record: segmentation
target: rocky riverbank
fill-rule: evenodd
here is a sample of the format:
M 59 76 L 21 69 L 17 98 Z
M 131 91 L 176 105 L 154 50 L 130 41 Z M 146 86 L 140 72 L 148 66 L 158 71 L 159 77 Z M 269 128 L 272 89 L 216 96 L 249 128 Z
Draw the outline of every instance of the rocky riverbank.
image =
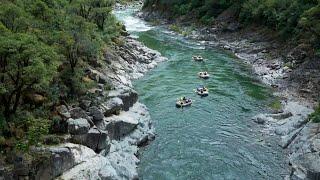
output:
M 231 17 L 229 17 L 227 12 L 218 17 L 215 24 L 211 27 L 191 27 L 193 23 L 179 19 L 174 21 L 168 21 L 165 14 L 158 14 L 156 11 L 139 13 L 136 15 L 150 22 L 158 22 L 161 18 L 161 25 L 169 29 L 173 26 L 175 26 L 174 30 L 209 47 L 220 48 L 231 52 L 237 57 L 252 66 L 253 72 L 264 83 L 268 85 L 275 90 L 275 94 L 281 101 L 281 109 L 274 110 L 269 114 L 261 114 L 251 118 L 256 122 L 266 127 L 265 133 L 269 135 L 276 135 L 280 136 L 279 145 L 288 151 L 289 164 L 292 168 L 292 173 L 286 177 L 289 179 L 319 179 L 320 175 L 319 162 L 320 164 L 319 124 L 309 122 L 308 115 L 313 112 L 313 108 L 320 96 L 320 64 L 319 59 L 310 55 L 310 49 L 303 44 L 296 46 L 290 43 L 279 41 L 270 32 L 252 27 L 245 28 Z
M 114 49 L 106 49 L 103 60 L 87 68 L 86 75 L 83 80 L 87 82 L 96 82 L 97 86 L 89 90 L 88 95 L 71 105 L 66 104 L 56 107 L 56 113 L 64 120 L 54 126 L 55 131 L 63 133 L 62 138 L 64 143 L 52 146 L 35 147 L 31 149 L 36 158 L 28 158 L 24 156 L 17 156 L 12 161 L 13 166 L 3 166 L 0 170 L 0 179 L 102 179 L 138 179 L 137 166 L 139 160 L 137 156 L 137 152 L 140 146 L 143 146 L 155 138 L 154 130 L 150 116 L 147 107 L 138 101 L 138 95 L 132 85 L 132 80 L 142 77 L 148 71 L 157 66 L 158 63 L 167 60 L 161 54 L 146 47 L 134 39 L 127 37 L 123 37 L 120 45 L 114 46 Z
M 105 92 L 101 89 L 97 91 L 108 99 L 104 102 L 99 100 L 99 95 L 97 98 L 101 103 L 98 107 L 98 113 L 91 113 L 93 119 L 101 114 L 102 121 L 95 123 L 96 129 L 106 132 L 106 138 L 102 140 L 108 144 L 105 148 L 101 150 L 98 154 L 94 154 L 91 149 L 86 148 L 73 154 L 80 154 L 79 158 L 85 160 L 63 173 L 59 178 L 66 179 L 138 179 L 137 166 L 139 162 L 137 155 L 139 147 L 144 145 L 155 138 L 154 130 L 148 110 L 146 106 L 138 102 L 138 95 L 133 89 L 132 80 L 140 78 L 147 72 L 157 66 L 158 63 L 167 60 L 157 52 L 147 48 L 136 40 L 126 37 L 123 45 L 116 47 L 115 53 L 106 52 L 105 57 L 107 65 L 100 69 L 90 70 L 93 78 L 98 82 L 100 77 L 105 77 L 107 82 L 111 82 L 114 87 L 111 91 Z M 89 113 L 92 106 L 89 106 Z

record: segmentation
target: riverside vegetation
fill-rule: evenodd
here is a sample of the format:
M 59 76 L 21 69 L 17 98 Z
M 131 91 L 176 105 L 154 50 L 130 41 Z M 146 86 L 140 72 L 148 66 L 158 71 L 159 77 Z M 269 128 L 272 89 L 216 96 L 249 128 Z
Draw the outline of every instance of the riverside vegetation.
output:
M 66 101 L 71 100 L 84 93 L 91 84 L 87 83 L 82 79 L 84 76 L 84 68 L 89 64 L 99 60 L 102 50 L 113 43 L 112 39 L 116 38 L 119 34 L 121 26 L 117 23 L 115 19 L 111 14 L 113 2 L 108 0 L 102 0 L 90 1 L 86 0 L 72 1 L 61 0 L 61 1 L 46 0 L 26 1 L 23 0 L 11 1 L 2 0 L 0 7 L 0 56 L 1 62 L 0 67 L 1 71 L 0 76 L 0 129 L 2 141 L 0 145 L 2 149 L 21 147 L 21 144 L 32 145 L 35 143 L 39 143 L 42 136 L 49 133 L 49 124 L 54 122 L 54 116 L 50 113 L 50 109 L 61 101 Z M 39 127 L 42 131 L 36 131 Z
M 89 80 L 84 71 L 89 65 L 95 66 L 101 59 L 105 49 L 114 46 L 123 26 L 116 21 L 111 12 L 114 4 L 113 0 L 78 0 L 74 1 L 62 0 L 17 0 L 11 1 L 1 0 L 0 7 L 0 139 L 1 161 L 8 154 L 19 151 L 27 153 L 30 146 L 40 145 L 47 141 L 47 143 L 59 143 L 59 136 L 55 134 L 54 125 L 60 122 L 61 118 L 55 113 L 54 108 L 58 105 L 76 101 L 81 96 L 88 96 L 86 93 L 89 88 L 96 86 L 96 82 Z
M 137 165 L 139 161 L 136 154 L 139 148 L 155 138 L 154 131 L 148 110 L 144 105 L 138 102 L 138 94 L 133 88 L 131 80 L 141 77 L 149 70 L 157 66 L 157 63 L 166 60 L 161 54 L 144 46 L 136 40 L 129 37 L 125 27 L 118 21 L 112 12 L 116 5 L 114 0 L 16 0 L 12 1 L 0 0 L 0 154 L 0 179 L 118 179 L 122 178 L 131 179 L 137 179 Z

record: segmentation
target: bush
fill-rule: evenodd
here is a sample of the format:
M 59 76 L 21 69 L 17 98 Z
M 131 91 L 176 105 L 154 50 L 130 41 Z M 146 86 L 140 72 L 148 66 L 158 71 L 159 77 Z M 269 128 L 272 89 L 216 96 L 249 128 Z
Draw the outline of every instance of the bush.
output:
M 29 146 L 30 145 L 37 145 L 43 142 L 43 137 L 49 133 L 49 129 L 50 125 L 49 121 L 47 119 L 43 119 L 39 118 L 38 119 L 34 118 L 29 118 L 27 123 L 28 125 L 27 137 Z
M 177 33 L 181 34 L 183 32 L 179 26 L 175 24 L 173 24 L 169 26 L 169 29 Z
M 311 121 L 315 123 L 320 123 L 320 102 L 319 105 L 316 107 L 315 112 L 314 112 L 311 114 L 309 116 L 310 121 Z
M 276 99 L 272 101 L 269 105 L 269 107 L 273 110 L 281 110 L 282 106 L 282 105 L 279 99 L 277 97 Z

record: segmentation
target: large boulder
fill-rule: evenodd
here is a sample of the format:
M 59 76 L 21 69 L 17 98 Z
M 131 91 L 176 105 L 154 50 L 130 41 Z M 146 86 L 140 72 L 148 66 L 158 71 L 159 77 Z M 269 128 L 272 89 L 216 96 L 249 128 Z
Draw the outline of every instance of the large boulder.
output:
M 268 116 L 264 114 L 258 114 L 258 115 L 253 117 L 252 120 L 258 124 L 264 124 L 269 121 L 271 121 L 270 117 L 266 117 Z
M 89 131 L 90 127 L 90 125 L 87 120 L 82 118 L 76 119 L 71 119 L 71 117 L 68 121 L 68 132 L 73 135 L 84 134 L 85 134 Z
M 102 150 L 106 150 L 108 151 L 110 147 L 109 140 L 107 134 L 107 132 L 101 130 L 95 127 L 93 128 L 91 128 L 87 134 L 77 135 L 75 135 L 73 136 L 71 141 L 74 143 L 81 144 L 86 146 L 94 150 L 94 151 L 99 152 Z
M 91 149 L 87 147 L 79 145 L 78 145 L 77 149 L 72 148 L 71 151 L 72 150 L 76 164 L 72 168 L 67 171 L 66 171 L 60 176 L 56 179 L 92 179 L 107 180 L 120 179 L 120 177 L 118 177 L 117 173 L 110 163 L 108 158 L 105 157 L 101 155 L 97 154 Z
M 124 104 L 122 100 L 118 97 L 114 97 L 114 98 L 109 99 L 106 103 L 101 105 L 103 110 L 104 110 L 104 115 L 107 117 L 115 114 L 119 114 L 119 113 L 123 108 Z
M 44 152 L 48 152 L 49 156 L 48 160 L 46 161 L 39 161 L 39 164 L 36 166 L 39 167 L 39 168 L 35 176 L 36 178 L 34 179 L 50 179 L 56 177 L 60 175 L 64 172 L 71 168 L 75 165 L 75 162 L 73 154 L 70 148 L 61 146 L 62 147 L 54 147 L 44 150 Z
M 138 124 L 139 124 L 138 120 L 134 118 L 131 116 L 126 116 L 121 114 L 118 116 L 113 116 L 105 119 L 108 123 L 106 126 L 106 131 L 107 129 L 110 138 L 113 139 L 118 140 L 123 137 L 129 134 L 134 130 L 135 130 Z
M 320 165 L 319 167 L 320 161 L 320 153 L 318 152 L 314 152 L 316 153 L 311 153 L 303 154 L 299 156 L 291 162 L 293 168 L 297 174 L 295 175 L 302 179 L 319 180 L 320 178 Z M 299 173 L 299 174 L 297 173 L 298 171 Z
M 269 116 L 275 119 L 282 120 L 280 119 L 285 119 L 290 117 L 294 115 L 290 112 L 280 112 L 282 113 L 270 114 Z
M 81 118 L 86 119 L 90 119 L 90 118 L 84 110 L 79 107 L 74 107 L 76 108 L 73 108 L 69 110 L 71 115 L 71 118 L 76 119 Z
M 91 106 L 92 102 L 91 100 L 84 100 L 86 99 L 80 101 L 80 105 L 79 105 L 82 109 L 87 110 L 89 110 L 87 109 Z
M 89 112 L 92 117 L 93 117 L 93 121 L 95 122 L 103 120 L 104 116 L 103 112 L 97 107 L 95 106 L 93 106 L 89 108 Z
M 108 96 L 112 98 L 113 97 L 117 97 L 121 99 L 123 103 L 123 109 L 124 111 L 128 111 L 130 107 L 131 107 L 136 103 L 138 99 L 138 95 L 136 91 L 132 89 L 128 89 L 124 88 L 125 89 L 121 89 L 110 91 Z
M 136 103 L 138 99 L 138 95 L 136 91 L 132 90 L 119 96 L 120 100 L 121 98 L 124 103 L 123 109 L 126 111 L 128 111 L 130 107 L 134 106 L 132 105 Z
M 107 76 L 100 72 L 94 69 L 89 69 L 87 72 L 90 78 L 98 83 L 105 84 L 109 82 L 107 81 L 109 81 Z
M 65 145 L 58 145 L 60 146 L 46 147 L 34 147 L 30 149 L 33 156 L 31 157 L 24 155 L 16 155 L 13 161 L 13 167 L 9 169 L 3 169 L 3 172 L 0 171 L 0 179 L 5 176 L 5 179 L 33 179 L 37 180 L 46 179 L 53 179 L 74 166 L 76 164 L 75 157 L 71 146 Z

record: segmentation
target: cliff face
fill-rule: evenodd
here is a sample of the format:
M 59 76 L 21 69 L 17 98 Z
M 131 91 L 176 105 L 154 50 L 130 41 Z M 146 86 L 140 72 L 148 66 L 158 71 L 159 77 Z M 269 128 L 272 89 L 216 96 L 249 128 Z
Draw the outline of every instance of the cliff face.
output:
M 128 37 L 124 37 L 122 45 L 114 47 L 114 49 L 106 50 L 104 56 L 104 61 L 92 67 L 87 68 L 86 73 L 86 81 L 97 81 L 98 87 L 89 90 L 90 96 L 79 100 L 79 103 L 71 106 L 63 105 L 57 108 L 59 115 L 65 120 L 64 123 L 56 126 L 56 131 L 67 132 L 63 137 L 65 143 L 54 146 L 37 148 L 33 148 L 31 151 L 41 157 L 36 160 L 28 159 L 23 156 L 14 160 L 14 166 L 2 168 L 0 172 L 0 178 L 9 179 L 52 179 L 56 178 L 61 179 L 138 179 L 136 167 L 139 160 L 136 155 L 139 148 L 155 138 L 154 130 L 150 116 L 146 107 L 138 101 L 138 93 L 133 89 L 132 80 L 142 77 L 144 73 L 157 66 L 158 63 L 167 60 L 159 53 L 147 48 L 142 44 Z

